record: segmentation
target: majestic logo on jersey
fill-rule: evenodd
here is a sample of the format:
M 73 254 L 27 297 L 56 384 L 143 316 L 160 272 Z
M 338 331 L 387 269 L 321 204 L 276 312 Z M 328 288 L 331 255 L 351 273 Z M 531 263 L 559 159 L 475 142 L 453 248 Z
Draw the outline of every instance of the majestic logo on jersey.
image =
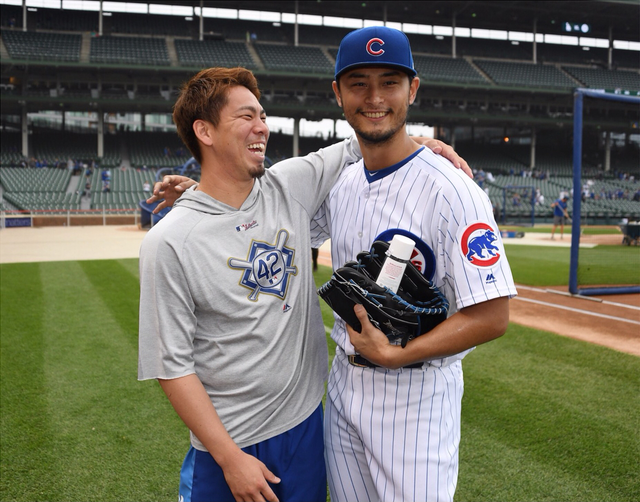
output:
M 387 242 L 391 242 L 394 235 L 402 235 L 411 239 L 416 243 L 411 257 L 409 261 L 429 280 L 433 279 L 435 272 L 435 256 L 431 248 L 419 238 L 410 232 L 402 229 L 389 229 L 378 235 L 375 240 L 379 240 Z
M 295 251 L 285 246 L 289 236 L 287 230 L 280 230 L 273 245 L 268 243 L 252 240 L 247 260 L 231 258 L 227 261 L 230 268 L 243 269 L 244 273 L 239 284 L 251 290 L 248 298 L 252 301 L 257 301 L 258 295 L 262 293 L 274 295 L 284 299 L 286 293 L 290 275 L 297 275 L 297 267 L 292 265 Z
M 366 45 L 366 50 L 370 55 L 374 56 L 378 56 L 383 55 L 385 51 L 380 47 L 386 43 L 379 38 L 371 38 Z M 374 50 L 374 44 L 378 48 Z
M 490 225 L 484 222 L 477 222 L 469 225 L 463 230 L 460 242 L 460 249 L 465 258 L 472 264 L 479 267 L 490 267 L 494 265 L 499 261 L 501 256 L 499 247 L 494 244 L 497 240 L 497 235 Z

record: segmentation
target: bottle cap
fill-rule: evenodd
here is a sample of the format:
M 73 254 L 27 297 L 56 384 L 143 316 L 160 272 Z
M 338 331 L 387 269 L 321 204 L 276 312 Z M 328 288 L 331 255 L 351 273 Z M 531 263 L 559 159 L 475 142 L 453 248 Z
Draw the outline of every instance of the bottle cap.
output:
M 415 242 L 411 239 L 405 236 L 396 234 L 393 238 L 391 242 L 388 250 L 388 254 L 397 258 L 401 260 L 408 261 L 411 257 L 415 246 Z

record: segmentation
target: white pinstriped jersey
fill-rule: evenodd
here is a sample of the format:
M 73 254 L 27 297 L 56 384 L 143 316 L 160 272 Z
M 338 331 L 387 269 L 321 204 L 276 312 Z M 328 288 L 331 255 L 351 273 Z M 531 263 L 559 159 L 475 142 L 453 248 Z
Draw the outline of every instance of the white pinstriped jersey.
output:
M 516 291 L 488 196 L 462 170 L 456 169 L 444 158 L 423 147 L 407 159 L 397 164 L 378 171 L 366 171 L 362 160 L 344 169 L 338 180 L 312 222 L 312 245 L 317 246 L 331 236 L 331 255 L 334 269 L 355 258 L 360 251 L 369 249 L 372 242 L 378 239 L 390 241 L 394 233 L 403 233 L 417 241 L 412 262 L 440 288 L 450 302 L 450 315 L 464 307 L 499 297 L 516 295 Z M 349 355 L 354 353 L 342 320 L 338 317 L 331 336 Z
M 332 502 L 452 501 L 457 484 L 461 405 L 464 387 L 461 360 L 468 351 L 449 357 L 431 361 L 417 369 L 362 368 L 350 365 L 345 354 L 354 354 L 343 320 L 336 318 L 332 336 L 338 345 L 328 382 L 325 412 L 325 456 Z M 449 299 L 451 315 L 461 308 L 503 296 L 514 296 L 516 291 L 488 197 L 468 176 L 428 149 L 421 149 L 400 163 L 376 172 L 366 171 L 362 161 L 345 168 L 312 222 L 312 245 L 316 246 L 330 236 L 333 267 L 338 268 L 379 239 L 390 241 L 394 233 L 402 233 L 417 242 L 412 261 Z

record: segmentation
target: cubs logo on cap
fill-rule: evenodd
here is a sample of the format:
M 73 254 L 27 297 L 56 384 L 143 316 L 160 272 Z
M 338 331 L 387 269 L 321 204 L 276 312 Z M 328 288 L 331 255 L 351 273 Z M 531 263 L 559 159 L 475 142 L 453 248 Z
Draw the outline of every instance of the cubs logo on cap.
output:
M 369 66 L 382 66 L 396 68 L 406 73 L 412 77 L 416 76 L 410 44 L 406 35 L 401 31 L 383 26 L 375 26 L 356 30 L 346 35 L 341 42 L 336 59 L 335 76 L 336 81 L 342 73 L 355 68 Z
M 367 44 L 366 49 L 369 54 L 373 56 L 379 56 L 383 54 L 384 54 L 384 49 L 380 48 L 376 50 L 375 51 L 374 44 L 377 46 L 381 46 L 380 47 L 384 45 L 384 41 L 379 38 L 372 38 Z

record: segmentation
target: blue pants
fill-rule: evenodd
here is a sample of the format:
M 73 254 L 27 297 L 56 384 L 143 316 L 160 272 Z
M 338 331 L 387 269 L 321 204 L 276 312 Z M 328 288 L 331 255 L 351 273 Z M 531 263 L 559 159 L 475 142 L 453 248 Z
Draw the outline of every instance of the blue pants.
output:
M 257 444 L 242 448 L 244 452 L 257 458 L 265 464 L 268 469 L 281 479 L 281 483 L 270 485 L 280 502 L 326 502 L 327 496 L 326 473 L 323 449 L 323 412 L 321 403 L 314 413 L 302 423 L 286 432 Z M 234 502 L 234 498 L 224 478 L 223 471 L 208 452 L 197 450 L 191 446 L 182 465 L 180 480 L 180 500 L 186 502 Z

